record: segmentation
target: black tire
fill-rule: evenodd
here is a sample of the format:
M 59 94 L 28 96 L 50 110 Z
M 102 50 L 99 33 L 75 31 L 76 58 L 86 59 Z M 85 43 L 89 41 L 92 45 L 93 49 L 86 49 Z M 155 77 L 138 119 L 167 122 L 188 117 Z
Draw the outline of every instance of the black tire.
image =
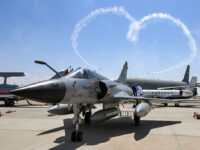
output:
M 90 124 L 91 122 L 91 112 L 86 112 L 85 115 L 84 121 L 85 119 L 85 124 Z
M 140 117 L 139 117 L 135 114 L 134 113 L 134 118 L 135 124 L 136 126 L 140 124 Z
M 168 107 L 168 103 L 164 103 L 164 106 L 167 107 Z
M 14 100 L 8 100 L 8 105 L 11 107 L 15 106 L 14 105 Z
M 71 141 L 74 142 L 76 141 L 76 131 L 73 131 L 71 134 Z
M 179 107 L 179 103 L 175 103 L 175 107 Z
M 77 140 L 78 142 L 82 141 L 83 137 L 83 132 L 79 131 L 77 135 Z
M 6 107 L 7 105 L 8 107 L 8 101 L 6 100 L 4 102 Z
M 74 142 L 78 142 L 82 141 L 83 136 L 83 132 L 79 131 L 73 131 L 71 134 L 71 141 Z

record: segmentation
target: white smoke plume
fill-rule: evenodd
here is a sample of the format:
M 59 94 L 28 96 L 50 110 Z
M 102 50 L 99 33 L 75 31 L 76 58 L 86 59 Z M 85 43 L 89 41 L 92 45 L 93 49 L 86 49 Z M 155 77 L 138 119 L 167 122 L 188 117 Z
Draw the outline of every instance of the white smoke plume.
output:
M 133 42 L 137 41 L 140 30 L 144 27 L 144 23 L 152 19 L 165 19 L 171 21 L 177 25 L 177 27 L 180 27 L 185 35 L 189 41 L 189 45 L 191 52 L 190 56 L 185 60 L 171 67 L 161 71 L 153 72 L 151 73 L 162 73 L 170 71 L 176 68 L 178 68 L 188 64 L 193 61 L 196 56 L 197 51 L 196 49 L 196 45 L 195 41 L 186 25 L 180 21 L 181 20 L 175 18 L 168 14 L 160 13 L 155 13 L 148 15 L 144 17 L 140 20 L 138 21 L 133 17 L 122 7 L 118 7 L 114 6 L 116 7 L 106 8 L 101 8 L 91 12 L 90 14 L 81 20 L 80 21 L 75 27 L 71 37 L 73 49 L 76 54 L 83 62 L 91 67 L 95 68 L 99 68 L 90 63 L 85 59 L 82 56 L 79 52 L 78 49 L 78 44 L 77 40 L 79 36 L 80 31 L 85 27 L 87 26 L 87 25 L 91 20 L 99 15 L 101 15 L 111 13 L 123 16 L 131 22 L 131 24 L 129 26 L 129 30 L 127 34 L 127 39 Z
M 128 39 L 132 41 L 136 41 L 138 37 L 139 30 L 143 27 L 145 22 L 150 20 L 153 19 L 165 19 L 173 22 L 176 26 L 181 28 L 184 34 L 188 40 L 190 42 L 188 42 L 191 52 L 189 57 L 181 62 L 164 70 L 159 71 L 155 72 L 150 72 L 153 73 L 162 73 L 167 72 L 172 70 L 183 66 L 188 64 L 193 61 L 196 56 L 197 52 L 196 45 L 195 41 L 186 25 L 180 21 L 181 20 L 175 18 L 168 14 L 160 13 L 155 13 L 148 15 L 144 17 L 139 21 L 135 23 L 135 22 L 130 25 L 129 31 L 127 35 Z
M 83 62 L 91 67 L 95 68 L 99 68 L 91 64 L 86 60 L 85 60 L 79 52 L 78 49 L 78 44 L 77 40 L 79 36 L 79 32 L 85 27 L 86 27 L 89 22 L 90 21 L 97 16 L 100 15 L 111 13 L 118 15 L 122 15 L 123 16 L 127 19 L 132 23 L 132 22 L 136 22 L 136 21 L 126 10 L 125 11 L 123 7 L 113 7 L 109 8 L 103 8 L 97 9 L 94 11 L 93 11 L 87 16 L 81 20 L 79 22 L 75 27 L 71 37 L 72 43 L 72 44 L 74 51 L 76 54 Z

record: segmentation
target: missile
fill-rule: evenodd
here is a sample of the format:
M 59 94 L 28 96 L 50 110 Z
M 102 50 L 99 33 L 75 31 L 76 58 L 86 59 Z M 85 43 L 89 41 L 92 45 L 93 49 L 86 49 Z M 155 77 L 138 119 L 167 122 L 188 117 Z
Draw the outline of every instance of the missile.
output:
M 57 104 L 59 105 L 55 105 L 49 108 L 48 111 L 49 113 L 57 115 L 63 115 L 72 114 L 73 112 L 73 106 L 69 104 Z
M 152 105 L 149 103 L 141 103 L 137 105 L 135 109 L 135 114 L 139 117 L 143 117 L 147 115 L 151 110 L 152 109 Z
M 91 117 L 91 121 L 94 122 L 99 122 L 107 120 L 116 116 L 120 113 L 120 112 L 119 108 L 114 107 L 112 108 L 106 109 L 95 112 Z

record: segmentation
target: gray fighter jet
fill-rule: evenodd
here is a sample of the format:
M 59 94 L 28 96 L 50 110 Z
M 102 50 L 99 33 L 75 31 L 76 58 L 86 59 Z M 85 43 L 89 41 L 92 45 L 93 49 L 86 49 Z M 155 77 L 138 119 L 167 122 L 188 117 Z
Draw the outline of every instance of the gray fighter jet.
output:
M 118 105 L 119 102 L 133 102 L 137 104 L 134 115 L 135 124 L 139 124 L 140 118 L 145 116 L 151 111 L 152 107 L 152 103 L 167 103 L 172 101 L 167 99 L 138 97 L 133 96 L 133 92 L 131 88 L 126 85 L 127 69 L 128 69 L 127 62 L 126 62 L 118 79 L 116 82 L 109 79 L 97 73 L 86 68 L 79 68 L 70 73 L 66 76 L 61 77 L 56 79 L 53 79 L 36 83 L 19 88 L 10 92 L 13 94 L 29 98 L 33 100 L 45 103 L 49 103 L 58 104 L 58 108 L 60 104 L 68 104 L 69 111 L 74 112 L 74 118 L 73 122 L 75 125 L 75 131 L 72 132 L 71 137 L 71 141 L 81 141 L 84 133 L 79 130 L 79 125 L 82 121 L 80 117 L 81 112 L 84 116 L 85 123 L 104 121 L 116 116 L 120 113 Z M 103 105 L 103 109 L 92 114 L 92 109 L 96 103 L 100 103 Z M 175 102 L 180 101 L 177 99 L 172 100 Z
M 9 93 L 9 91 L 13 90 L 19 87 L 20 86 L 16 85 L 7 84 L 7 78 L 12 77 L 20 77 L 25 76 L 23 72 L 0 72 L 0 77 L 3 77 L 4 79 L 4 83 L 2 84 L 0 84 L 0 101 L 4 101 L 6 106 L 14 106 L 14 101 L 17 101 L 21 99 L 19 96 L 15 96 L 15 95 Z
M 186 71 L 184 77 L 182 81 L 178 81 L 162 80 L 151 79 L 143 78 L 128 78 L 127 80 L 127 84 L 131 87 L 132 87 L 137 84 L 138 84 L 144 89 L 164 89 L 162 90 L 171 89 L 178 89 L 186 87 L 189 83 L 189 76 L 190 70 L 190 66 L 188 65 L 186 69 Z

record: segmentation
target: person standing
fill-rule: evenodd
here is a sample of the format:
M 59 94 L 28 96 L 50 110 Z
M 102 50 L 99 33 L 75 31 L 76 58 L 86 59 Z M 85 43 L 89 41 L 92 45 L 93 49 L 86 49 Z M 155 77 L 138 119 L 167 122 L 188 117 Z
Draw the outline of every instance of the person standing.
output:
M 137 96 L 143 96 L 143 90 L 141 86 L 137 84 L 136 87 L 137 92 Z
M 133 92 L 133 95 L 136 96 L 137 96 L 137 91 L 135 83 L 132 88 Z

